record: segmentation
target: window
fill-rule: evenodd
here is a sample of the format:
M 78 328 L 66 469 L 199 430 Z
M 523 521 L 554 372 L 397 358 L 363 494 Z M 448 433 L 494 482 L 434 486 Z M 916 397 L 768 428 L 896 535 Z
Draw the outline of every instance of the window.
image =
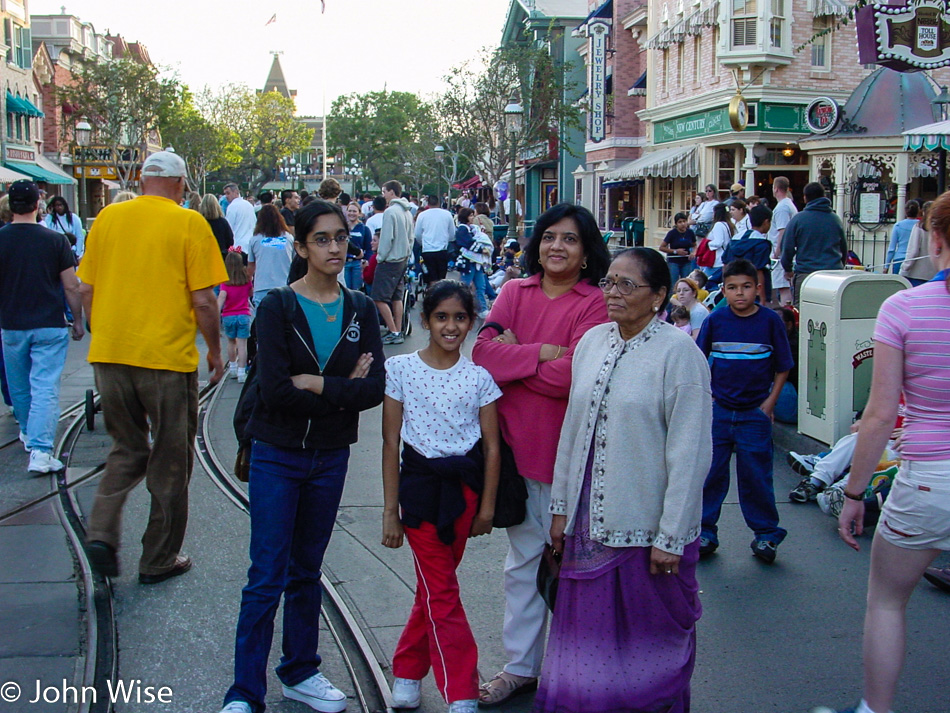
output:
M 718 52 L 719 36 L 719 28 L 717 24 L 712 30 L 711 51 L 711 63 L 713 76 L 718 76 L 719 74 Z
M 830 26 L 826 18 L 816 18 L 813 22 L 813 36 L 821 32 L 826 32 L 826 34 L 816 38 L 812 44 L 811 49 L 811 69 L 820 71 L 830 69 L 832 32 L 828 31 Z
M 4 21 L 4 32 L 5 42 L 8 47 L 7 61 L 15 64 L 22 69 L 30 69 L 32 65 L 32 42 L 30 29 L 14 25 L 8 19 Z
M 9 63 L 13 61 L 13 28 L 12 21 L 7 17 L 4 21 L 4 43 L 7 48 L 6 59 Z
M 736 182 L 736 150 L 733 148 L 724 148 L 718 150 L 718 185 L 721 194 L 724 192 L 726 196 L 730 195 L 730 188 L 732 184 Z
M 13 113 L 9 112 L 6 115 L 6 132 L 8 138 L 13 138 L 14 132 L 14 117 Z
M 681 89 L 684 85 L 685 81 L 685 42 L 680 42 L 677 46 L 677 74 L 678 80 L 677 84 Z
M 662 54 L 662 64 L 663 70 L 661 80 L 664 86 L 664 90 L 668 92 L 669 90 L 669 50 L 664 47 Z
M 770 43 L 773 48 L 783 48 L 783 38 L 785 22 L 785 0 L 771 0 L 771 4 L 772 16 L 770 22 Z
M 606 226 L 607 191 L 605 184 L 605 179 L 599 176 L 598 181 L 599 192 L 598 199 L 598 224 L 601 228 Z
M 653 207 L 657 215 L 657 224 L 659 228 L 666 229 L 672 227 L 673 205 L 673 178 L 655 178 L 653 181 Z
M 693 46 L 694 62 L 694 80 L 697 82 L 701 81 L 702 77 L 702 35 L 695 35 Z
M 575 205 L 582 205 L 583 199 L 583 179 L 575 179 Z
M 16 139 L 22 142 L 23 136 L 23 132 L 22 128 L 23 120 L 23 116 L 18 114 L 15 119 L 16 127 Z
M 751 46 L 757 44 L 757 13 L 756 0 L 733 0 L 733 18 L 731 22 L 732 39 L 731 43 L 733 48 Z

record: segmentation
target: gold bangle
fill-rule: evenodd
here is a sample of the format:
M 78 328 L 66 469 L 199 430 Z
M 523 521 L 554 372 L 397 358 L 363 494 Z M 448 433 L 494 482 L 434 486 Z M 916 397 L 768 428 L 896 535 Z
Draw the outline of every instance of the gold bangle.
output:
M 562 347 L 559 345 L 558 345 L 556 354 L 555 359 L 555 360 L 560 357 Z

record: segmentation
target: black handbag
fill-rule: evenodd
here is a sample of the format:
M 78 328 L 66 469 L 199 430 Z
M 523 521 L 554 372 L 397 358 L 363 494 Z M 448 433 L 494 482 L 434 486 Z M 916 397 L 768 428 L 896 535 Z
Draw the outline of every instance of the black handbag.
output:
M 518 472 L 512 449 L 504 439 L 499 434 L 501 460 L 499 480 L 496 498 L 493 526 L 497 528 L 506 528 L 523 523 L 526 516 L 527 489 L 524 479 Z M 479 329 L 479 334 L 486 329 L 495 329 L 500 334 L 504 332 L 504 328 L 496 322 L 487 322 Z
M 554 611 L 558 588 L 558 582 L 561 563 L 561 555 L 554 550 L 552 545 L 546 544 L 538 568 L 536 584 L 539 592 L 550 611 Z

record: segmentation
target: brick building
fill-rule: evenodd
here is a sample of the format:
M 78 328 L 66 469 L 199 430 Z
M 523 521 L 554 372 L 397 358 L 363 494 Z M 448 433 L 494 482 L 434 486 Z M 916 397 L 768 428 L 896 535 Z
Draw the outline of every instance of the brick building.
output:
M 643 215 L 644 188 L 642 179 L 607 181 L 605 175 L 640 157 L 646 142 L 646 126 L 637 113 L 646 107 L 646 53 L 642 43 L 646 40 L 648 0 L 593 0 L 589 3 L 590 14 L 573 34 L 586 40 L 580 51 L 586 66 L 588 91 L 583 101 L 586 117 L 586 138 L 583 163 L 574 170 L 575 188 L 574 201 L 592 208 L 600 226 L 606 229 L 618 229 L 623 218 Z M 598 73 L 603 75 L 602 108 L 598 113 L 596 89 Z M 597 35 L 602 33 L 604 37 L 602 45 Z

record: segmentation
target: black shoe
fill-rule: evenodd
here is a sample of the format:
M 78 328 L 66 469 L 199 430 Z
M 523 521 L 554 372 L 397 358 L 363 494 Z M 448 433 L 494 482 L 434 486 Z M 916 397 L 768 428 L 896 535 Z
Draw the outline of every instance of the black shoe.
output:
M 810 477 L 805 477 L 795 488 L 790 491 L 789 498 L 792 502 L 801 503 L 806 503 L 810 501 L 814 501 L 821 488 L 812 482 Z
M 763 561 L 769 564 L 773 563 L 776 557 L 777 545 L 771 541 L 765 540 L 754 540 L 751 544 L 751 548 L 754 556 Z
M 160 583 L 174 577 L 179 576 L 189 571 L 192 567 L 192 561 L 189 556 L 178 554 L 176 561 L 172 568 L 161 573 L 152 575 L 139 573 L 139 583 L 146 585 Z
M 113 578 L 117 577 L 119 573 L 118 562 L 115 548 L 107 543 L 100 541 L 91 541 L 86 543 L 85 548 L 85 552 L 94 571 L 103 576 Z
M 700 537 L 699 544 L 699 553 L 700 557 L 709 555 L 715 552 L 718 548 L 718 543 L 711 540 L 705 537 Z
M 928 567 L 923 575 L 925 579 L 932 584 L 945 592 L 950 593 L 950 568 L 942 569 L 935 567 Z

